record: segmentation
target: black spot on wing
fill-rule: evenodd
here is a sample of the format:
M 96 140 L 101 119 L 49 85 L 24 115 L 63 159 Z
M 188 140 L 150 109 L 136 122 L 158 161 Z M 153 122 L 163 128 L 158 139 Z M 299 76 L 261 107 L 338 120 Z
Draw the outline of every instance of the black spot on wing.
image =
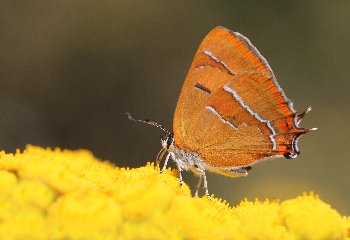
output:
M 211 94 L 211 91 L 209 89 L 202 85 L 198 83 L 196 83 L 195 86 L 196 88 L 205 92 Z
M 250 166 L 246 166 L 244 167 L 241 168 L 244 169 L 247 171 L 251 170 L 253 168 Z

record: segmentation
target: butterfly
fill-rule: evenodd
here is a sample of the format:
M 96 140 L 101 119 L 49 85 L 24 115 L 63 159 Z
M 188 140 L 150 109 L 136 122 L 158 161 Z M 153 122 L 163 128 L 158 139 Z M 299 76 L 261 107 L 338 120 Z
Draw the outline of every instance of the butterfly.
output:
M 265 159 L 275 157 L 296 158 L 300 152 L 297 145 L 299 137 L 308 132 L 318 128 L 299 128 L 300 120 L 310 111 L 311 107 L 299 114 L 295 111 L 292 101 L 288 99 L 277 81 L 271 68 L 265 59 L 247 38 L 241 34 L 220 26 L 210 31 L 199 46 L 182 88 L 175 111 L 173 123 L 173 133 L 155 121 L 134 119 L 131 115 L 127 113 L 130 120 L 146 123 L 158 127 L 166 133 L 166 137 L 161 137 L 162 148 L 158 154 L 156 160 L 157 166 L 166 154 L 161 173 L 165 170 L 170 158 L 174 161 L 179 172 L 180 187 L 182 183 L 182 171 L 191 171 L 199 176 L 195 196 L 198 196 L 198 192 L 203 180 L 204 193 L 209 196 L 206 174 L 207 171 L 231 177 L 237 177 L 246 176 L 252 165 Z

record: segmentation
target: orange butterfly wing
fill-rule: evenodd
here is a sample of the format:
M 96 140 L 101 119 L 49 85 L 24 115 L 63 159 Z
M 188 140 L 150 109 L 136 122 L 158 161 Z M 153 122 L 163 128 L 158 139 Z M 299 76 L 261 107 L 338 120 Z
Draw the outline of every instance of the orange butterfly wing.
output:
M 186 151 L 197 153 L 209 164 L 214 167 L 225 168 L 248 166 L 260 159 L 277 155 L 294 156 L 298 153 L 296 143 L 299 136 L 308 130 L 297 127 L 297 117 L 291 101 L 286 97 L 283 91 L 279 86 L 269 65 L 247 38 L 239 34 L 222 27 L 216 27 L 203 40 L 195 56 L 183 86 L 177 105 L 174 117 L 174 134 L 176 146 Z

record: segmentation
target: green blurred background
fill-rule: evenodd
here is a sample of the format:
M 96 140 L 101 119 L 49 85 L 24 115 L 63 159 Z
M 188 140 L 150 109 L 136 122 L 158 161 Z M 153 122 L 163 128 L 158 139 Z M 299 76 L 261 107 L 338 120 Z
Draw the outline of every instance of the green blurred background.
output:
M 119 166 L 139 167 L 154 159 L 160 147 L 159 130 L 128 121 L 124 113 L 130 110 L 135 117 L 155 119 L 171 129 L 173 115 L 180 89 L 197 47 L 206 34 L 215 26 L 221 25 L 241 33 L 248 37 L 269 62 L 286 94 L 293 100 L 297 110 L 301 111 L 311 105 L 314 109 L 302 122 L 303 127 L 320 127 L 319 131 L 308 134 L 298 142 L 302 153 L 296 160 L 279 159 L 268 161 L 255 165 L 247 178 L 233 179 L 212 174 L 208 176 L 210 192 L 235 204 L 245 197 L 252 199 L 276 198 L 285 199 L 296 196 L 304 191 L 314 191 L 343 214 L 350 215 L 350 157 L 350 126 L 349 92 L 350 86 L 350 0 L 328 1 L 158 1 L 113 0 L 89 1 L 12 1 L 0 2 L 0 147 L 9 153 L 28 144 L 76 149 L 83 148 L 90 149 L 98 158 L 111 160 Z M 193 186 L 197 179 L 190 173 L 185 173 L 185 181 Z

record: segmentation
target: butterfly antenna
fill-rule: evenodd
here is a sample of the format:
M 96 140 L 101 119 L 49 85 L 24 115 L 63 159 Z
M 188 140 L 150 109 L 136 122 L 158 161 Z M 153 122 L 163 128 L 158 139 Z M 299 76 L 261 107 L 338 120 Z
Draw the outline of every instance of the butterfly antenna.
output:
M 128 119 L 133 121 L 140 122 L 147 124 L 152 125 L 160 129 L 165 132 L 169 135 L 171 134 L 170 131 L 168 131 L 165 127 L 158 123 L 153 121 L 151 121 L 148 119 L 141 120 L 137 119 L 134 119 L 128 111 L 126 114 L 128 117 Z

